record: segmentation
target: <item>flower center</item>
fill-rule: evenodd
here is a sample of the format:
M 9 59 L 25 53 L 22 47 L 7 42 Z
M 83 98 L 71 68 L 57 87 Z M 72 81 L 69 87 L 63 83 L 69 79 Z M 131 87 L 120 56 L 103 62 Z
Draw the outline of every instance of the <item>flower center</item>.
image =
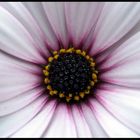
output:
M 68 48 L 70 49 L 61 49 L 59 52 L 55 51 L 53 53 L 53 57 L 49 57 L 48 60 L 49 63 L 48 64 L 43 71 L 45 76 L 45 80 L 44 81 L 47 86 L 46 86 L 48 91 L 49 89 L 49 93 L 51 96 L 55 96 L 62 100 L 69 102 L 72 101 L 78 101 L 82 100 L 85 96 L 86 95 L 91 93 L 91 90 L 97 81 L 97 73 L 98 73 L 95 69 L 95 63 L 93 59 L 88 54 L 87 56 L 85 51 L 77 50 L 73 48 Z

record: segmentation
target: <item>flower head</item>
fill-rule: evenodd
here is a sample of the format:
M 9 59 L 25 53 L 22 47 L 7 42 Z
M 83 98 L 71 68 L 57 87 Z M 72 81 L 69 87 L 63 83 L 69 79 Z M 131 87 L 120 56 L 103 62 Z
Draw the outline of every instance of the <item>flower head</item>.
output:
M 105 2 L 88 2 L 84 3 L 80 2 L 59 2 L 1 2 L 0 5 L 0 94 L 0 137 L 140 137 L 140 123 L 139 119 L 140 115 L 140 95 L 139 90 L 140 86 L 140 60 L 140 35 L 139 31 L 140 9 L 140 3 L 128 2 Z

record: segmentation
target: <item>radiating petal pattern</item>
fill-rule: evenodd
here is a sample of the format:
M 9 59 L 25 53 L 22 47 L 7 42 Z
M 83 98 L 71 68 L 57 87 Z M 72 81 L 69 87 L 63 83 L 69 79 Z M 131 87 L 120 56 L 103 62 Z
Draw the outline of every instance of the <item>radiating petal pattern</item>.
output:
M 7 115 L 20 110 L 21 109 L 25 106 L 29 104 L 39 97 L 42 93 L 43 92 L 42 89 L 41 89 L 35 88 L 37 89 L 30 90 L 23 94 L 8 100 L 3 102 L 0 102 L 0 116 L 2 116 Z
M 45 13 L 45 9 L 43 8 L 43 4 L 39 2 L 25 2 L 24 4 L 31 14 L 36 21 L 41 30 L 43 34 L 42 40 L 46 45 L 48 49 L 49 47 L 48 51 L 49 49 L 54 50 L 58 50 L 59 48 L 58 40 L 57 37 L 54 32 L 51 25 L 50 26 L 50 22 L 49 22 L 47 17 Z
M 39 112 L 43 105 L 43 101 L 46 99 L 43 97 L 42 98 L 38 98 L 37 100 L 33 102 L 29 105 L 25 107 L 25 108 L 17 112 L 7 116 L 1 117 L 0 118 L 0 136 L 3 137 L 8 137 L 17 131 L 27 123 L 34 117 L 35 117 L 36 114 L 39 113 Z
M 25 27 L 27 32 L 31 35 L 33 39 L 34 47 L 36 47 L 37 51 L 42 54 L 48 57 L 50 55 L 47 48 L 45 44 L 45 40 L 43 41 L 44 38 L 42 30 L 41 31 L 40 27 L 32 14 L 28 9 L 27 7 L 23 5 L 24 4 L 20 2 L 16 3 L 11 2 L 5 3 L 6 2 L 1 2 L 0 5 L 5 8 L 8 12 L 16 18 L 20 23 L 21 24 Z
M 0 137 L 25 138 L 32 137 L 36 138 L 69 137 L 77 138 L 90 137 L 140 137 L 140 62 L 140 29 L 131 35 L 127 35 L 140 21 L 140 2 L 83 2 L 9 2 L 0 2 L 0 88 Z M 52 55 L 52 51 L 60 50 L 60 48 L 68 48 L 72 43 L 74 48 L 78 48 L 87 51 L 87 54 L 94 57 L 96 62 L 99 73 L 97 76 L 99 76 L 96 88 L 94 91 L 94 96 L 88 98 L 84 101 L 77 104 L 62 103 L 60 97 L 58 100 L 53 98 L 49 95 L 43 80 L 44 80 L 43 70 L 48 61 L 47 59 Z
M 1 52 L 0 53 L 0 76 L 2 80 L 0 80 L 0 102 L 3 101 L 4 101 L 19 95 L 20 94 L 26 94 L 26 92 L 40 85 L 41 78 L 39 76 L 40 71 L 39 67 L 34 65 L 35 64 L 30 63 L 26 63 L 26 62 L 15 59 Z M 35 95 L 36 97 L 36 94 Z
M 128 2 L 121 3 L 119 2 L 108 2 L 110 3 L 106 3 L 103 9 L 101 14 L 94 32 L 90 35 L 94 37 L 94 42 L 90 50 L 90 54 L 93 55 L 98 54 L 98 53 L 103 51 L 109 47 L 114 43 L 118 41 L 122 37 L 136 25 L 140 19 L 140 13 L 139 15 L 140 9 L 140 3 Z
M 98 18 L 100 14 L 103 7 L 104 3 L 99 3 L 97 2 L 93 3 L 89 2 L 85 3 L 72 2 L 74 3 L 69 2 L 71 3 L 66 3 L 65 6 L 66 22 L 68 30 L 70 37 L 75 45 L 75 46 L 82 42 L 80 41 L 86 40 L 86 39 L 92 28 L 94 28 L 96 24 Z M 90 40 L 90 43 L 92 43 L 92 40 Z
M 104 138 L 103 137 L 105 138 L 108 137 L 108 136 L 105 131 L 105 129 L 103 129 L 101 125 L 98 121 L 92 109 L 87 105 L 82 105 L 82 111 L 86 121 L 89 127 L 92 134 L 92 137 L 100 138 Z
M 82 112 L 79 107 L 75 106 L 72 107 L 72 112 L 75 125 L 77 134 L 77 136 L 81 138 L 88 137 L 92 137 L 91 131 L 85 119 L 83 114 L 82 113 Z
M 48 19 L 53 30 L 61 44 L 66 48 L 67 48 L 69 41 L 69 34 L 67 32 L 66 21 L 64 5 L 66 5 L 62 2 L 44 2 L 43 5 L 44 11 L 45 9 L 46 16 Z
M 50 122 L 51 122 L 52 117 L 54 114 L 56 107 L 56 102 L 49 102 L 49 103 L 47 102 L 40 111 L 28 124 L 21 128 L 18 132 L 13 134 L 12 137 L 28 138 L 38 138 L 42 136 L 44 132 L 45 133 L 46 132 L 46 128 L 48 127 Z
M 0 49 L 4 51 L 9 54 L 13 55 L 22 59 L 27 60 L 31 62 L 40 63 L 45 63 L 45 61 L 41 55 L 39 53 L 36 48 L 35 42 L 34 42 L 32 37 L 27 31 L 25 27 L 12 15 L 6 10 L 2 7 L 0 7 L 0 20 L 1 18 L 0 27 L 0 33 L 1 31 L 0 38 Z
M 105 71 L 101 76 L 102 79 L 108 82 L 124 86 L 134 88 L 139 88 L 140 82 L 140 60 L 139 62 L 140 54 L 140 33 L 137 33 L 137 34 L 128 40 L 109 55 L 107 61 L 106 61 L 102 64 L 100 68 L 104 71 L 105 69 L 106 73 Z
M 107 84 L 103 86 L 107 88 L 105 89 L 100 89 L 98 92 L 98 99 L 102 104 L 108 111 L 109 112 L 124 125 L 128 127 L 129 129 L 135 133 L 135 134 L 140 135 L 140 130 L 139 132 L 140 126 L 139 116 L 140 114 L 140 104 L 139 100 L 140 98 L 140 94 L 139 90 L 134 89 L 122 88 L 115 85 L 116 86 L 111 86 L 108 84 Z M 110 90 L 111 89 L 113 90 Z
M 77 137 L 75 125 L 73 120 L 71 112 L 67 106 L 65 105 L 61 105 L 60 103 L 56 109 L 55 113 L 51 121 L 50 125 L 47 129 L 44 135 L 44 137 L 50 137 L 50 138 L 54 137 L 58 138 L 65 137 L 69 138 L 70 137 Z
M 138 137 L 138 135 L 126 126 L 124 125 L 119 121 L 109 112 L 97 101 L 92 101 L 90 102 L 92 107 L 93 109 L 94 107 L 94 113 L 96 116 L 99 122 L 103 128 L 109 136 L 110 137 Z

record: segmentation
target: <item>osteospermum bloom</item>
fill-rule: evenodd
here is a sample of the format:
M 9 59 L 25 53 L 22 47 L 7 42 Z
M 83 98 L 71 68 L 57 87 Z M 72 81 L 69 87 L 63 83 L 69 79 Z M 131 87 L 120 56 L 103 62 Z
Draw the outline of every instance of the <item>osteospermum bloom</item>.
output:
M 114 2 L 100 3 L 96 2 L 86 3 L 80 3 L 32 2 L 1 2 L 0 5 L 0 137 L 140 137 L 140 89 L 140 35 L 139 31 L 140 7 L 140 3 L 129 2 L 125 3 Z

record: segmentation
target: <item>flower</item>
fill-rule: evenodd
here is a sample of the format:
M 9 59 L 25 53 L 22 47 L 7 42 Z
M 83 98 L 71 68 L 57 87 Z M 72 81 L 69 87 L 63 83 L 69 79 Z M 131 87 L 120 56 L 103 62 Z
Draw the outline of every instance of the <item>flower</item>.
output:
M 140 137 L 140 128 L 140 95 L 139 91 L 140 85 L 140 37 L 139 29 L 140 9 L 140 3 L 132 2 L 99 2 L 78 3 L 64 2 L 14 2 L 0 2 L 0 78 L 0 137 Z M 94 58 L 99 72 L 98 76 L 99 81 L 94 89 L 94 97 L 88 97 L 88 99 L 80 103 L 71 103 L 73 104 L 58 102 L 57 98 L 50 100 L 50 96 L 42 81 L 43 70 L 48 58 L 50 58 L 53 51 L 58 51 L 62 48 L 67 50 L 71 42 L 74 49 L 84 50 L 89 56 Z

